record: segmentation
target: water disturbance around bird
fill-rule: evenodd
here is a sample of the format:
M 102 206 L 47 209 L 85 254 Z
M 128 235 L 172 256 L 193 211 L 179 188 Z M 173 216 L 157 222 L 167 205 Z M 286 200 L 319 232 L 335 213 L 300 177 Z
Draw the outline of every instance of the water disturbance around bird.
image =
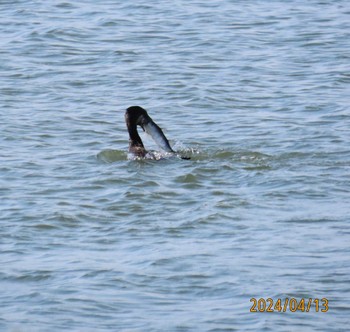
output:
M 349 127 L 350 64 L 350 3 L 344 0 L 277 1 L 142 1 L 29 1 L 0 1 L 0 265 L 0 331 L 13 331 L 347 331 L 350 323 L 349 259 L 350 171 Z M 137 129 L 150 158 L 130 158 L 125 109 L 133 105 L 141 105 L 161 130 L 175 154 L 170 151 L 156 126 L 148 132 Z M 328 300 L 328 311 L 323 313 L 324 299 Z M 266 312 L 271 298 L 273 313 Z M 286 298 L 290 301 L 284 313 L 283 308 Z

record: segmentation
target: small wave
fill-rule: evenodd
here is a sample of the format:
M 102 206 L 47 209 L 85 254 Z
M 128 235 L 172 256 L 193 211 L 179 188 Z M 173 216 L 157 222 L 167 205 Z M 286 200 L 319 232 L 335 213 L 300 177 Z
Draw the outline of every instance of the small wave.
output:
M 252 166 L 261 166 L 265 167 L 268 162 L 272 159 L 272 156 L 258 152 L 250 151 L 215 150 L 204 150 L 197 146 L 189 147 L 185 147 L 175 143 L 174 148 L 176 152 L 175 154 L 163 151 L 149 150 L 145 157 L 138 157 L 126 151 L 109 149 L 103 150 L 96 155 L 97 159 L 105 163 L 112 163 L 120 161 L 133 160 L 139 161 L 146 160 L 167 160 L 175 158 L 180 159 L 190 159 L 193 161 L 203 161 L 207 160 L 229 161 L 246 164 Z
M 274 158 L 270 155 L 254 151 L 245 151 L 239 150 L 235 151 L 230 149 L 202 149 L 199 147 L 193 147 L 189 148 L 185 148 L 177 152 L 187 154 L 193 159 L 198 160 L 216 160 L 221 161 L 219 160 L 225 161 L 229 160 L 232 161 L 251 164 L 255 164 L 271 160 Z
M 124 151 L 118 150 L 108 149 L 100 152 L 96 156 L 98 160 L 107 163 L 111 163 L 119 161 L 125 161 L 127 158 L 127 153 Z
M 148 151 L 145 157 L 139 157 L 125 151 L 109 149 L 107 149 L 98 153 L 96 157 L 99 160 L 106 163 L 111 163 L 120 161 L 131 160 L 161 160 L 174 158 L 185 159 L 191 159 L 194 151 L 190 149 L 185 149 L 177 150 L 175 154 L 163 151 L 158 151 L 152 150 Z

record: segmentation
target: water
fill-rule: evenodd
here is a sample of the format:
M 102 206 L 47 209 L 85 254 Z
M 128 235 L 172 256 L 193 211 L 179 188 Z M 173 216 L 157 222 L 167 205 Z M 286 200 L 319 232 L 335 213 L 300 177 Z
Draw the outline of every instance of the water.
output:
M 112 1 L 2 1 L 0 5 L 0 172 L 1 214 L 0 331 L 313 331 L 347 331 L 350 322 L 349 251 L 350 179 L 349 116 L 350 76 L 350 5 L 346 0 L 274 1 Z M 137 161 L 127 159 L 128 138 L 124 121 L 124 110 L 131 105 L 142 105 L 162 128 L 175 149 L 191 156 L 191 160 L 170 159 Z M 329 299 L 329 311 L 324 313 L 312 306 L 310 312 L 250 313 L 253 298 Z M 142 136 L 146 147 L 157 151 L 156 145 L 146 136 Z

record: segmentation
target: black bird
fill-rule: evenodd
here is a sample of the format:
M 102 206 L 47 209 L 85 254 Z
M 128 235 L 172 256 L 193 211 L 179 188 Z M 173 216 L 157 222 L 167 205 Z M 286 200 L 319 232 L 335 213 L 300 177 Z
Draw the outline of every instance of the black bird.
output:
M 129 152 L 133 154 L 138 157 L 146 157 L 147 152 L 139 135 L 137 129 L 138 124 L 144 131 L 150 135 L 160 148 L 167 152 L 175 154 L 176 152 L 171 148 L 168 140 L 161 129 L 151 118 L 148 114 L 146 110 L 139 106 L 132 106 L 126 109 L 125 118 L 126 124 L 129 134 Z M 191 158 L 185 157 L 180 157 L 183 159 L 189 159 Z

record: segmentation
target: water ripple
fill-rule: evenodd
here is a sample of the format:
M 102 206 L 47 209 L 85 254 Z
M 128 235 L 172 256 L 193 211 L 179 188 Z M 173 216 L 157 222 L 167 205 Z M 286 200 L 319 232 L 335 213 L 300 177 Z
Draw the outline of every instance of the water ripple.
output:
M 349 324 L 348 249 L 349 179 L 350 151 L 348 147 L 349 129 L 349 7 L 347 1 L 237 1 L 158 1 L 154 2 L 76 1 L 26 2 L 21 0 L 2 1 L 0 5 L 0 124 L 1 264 L 0 281 L 2 285 L 0 330 L 48 330 L 93 331 L 97 330 L 170 331 L 291 330 L 346 331 Z M 147 136 L 141 136 L 153 159 L 135 160 L 128 155 L 128 135 L 124 121 L 124 110 L 131 105 L 144 106 L 165 132 L 175 150 L 191 159 L 172 158 L 160 151 Z M 329 298 L 329 313 L 314 312 L 269 315 L 249 313 L 251 298 Z

